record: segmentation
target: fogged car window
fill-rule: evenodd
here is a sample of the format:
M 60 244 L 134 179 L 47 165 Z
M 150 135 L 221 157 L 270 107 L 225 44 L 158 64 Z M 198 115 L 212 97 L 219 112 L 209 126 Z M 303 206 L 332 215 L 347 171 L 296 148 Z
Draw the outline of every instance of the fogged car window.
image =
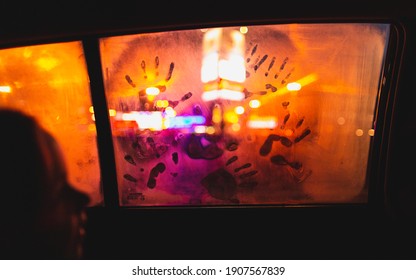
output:
M 87 192 L 90 196 L 92 205 L 100 204 L 102 200 L 100 188 L 100 175 L 96 139 L 95 123 L 90 112 L 91 105 L 89 81 L 81 42 L 40 45 L 0 50 L 0 106 L 18 109 L 36 117 L 42 125 L 54 135 L 60 143 L 65 153 L 68 172 L 70 182 L 77 188 Z M 22 166 L 26 161 L 22 159 Z
M 389 33 L 389 24 L 288 24 L 274 25 L 187 30 L 101 38 L 100 46 L 104 79 L 113 135 L 121 206 L 204 205 L 247 205 L 337 203 L 366 203 L 368 190 L 365 183 L 370 146 L 374 130 L 373 124 L 381 72 Z

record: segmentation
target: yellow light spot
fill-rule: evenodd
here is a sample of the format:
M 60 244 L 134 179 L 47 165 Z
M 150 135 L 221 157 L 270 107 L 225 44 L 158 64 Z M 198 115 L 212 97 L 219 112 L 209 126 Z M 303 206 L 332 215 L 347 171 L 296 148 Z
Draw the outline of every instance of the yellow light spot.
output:
M 370 136 L 374 136 L 375 132 L 374 129 L 369 129 L 368 132 L 369 137 Z
M 357 137 L 358 136 L 362 136 L 364 134 L 362 129 L 357 129 L 355 133 Z
M 215 132 L 215 128 L 211 126 L 207 126 L 209 127 L 206 127 L 206 133 L 209 134 L 214 134 Z
M 160 108 L 165 108 L 169 106 L 169 104 L 168 100 L 157 100 L 156 102 L 156 106 Z
M 254 99 L 249 102 L 249 106 L 252 108 L 259 108 L 261 106 L 261 102 L 258 100 Z
M 243 106 L 239 106 L 235 107 L 234 111 L 235 113 L 240 115 L 243 114 L 245 110 Z
M 235 112 L 230 111 L 224 114 L 226 115 L 224 117 L 225 121 L 232 123 L 237 123 L 239 119 L 237 114 L 235 114 Z
M 43 57 L 45 58 L 39 58 L 37 61 L 37 66 L 47 71 L 51 70 L 57 66 L 58 64 L 58 60 L 54 58 L 49 57 L 47 58 Z
M 294 133 L 292 129 L 286 129 L 284 133 L 286 136 L 290 136 Z
M 94 113 L 94 109 L 93 106 L 90 106 L 89 108 L 89 112 L 93 114 Z
M 241 125 L 239 123 L 236 123 L 232 124 L 231 128 L 234 132 L 238 132 L 241 128 Z
M 115 109 L 109 109 L 109 116 L 113 117 L 116 116 L 116 112 L 117 113 Z
M 340 125 L 344 125 L 345 123 L 345 118 L 344 117 L 340 117 L 337 119 L 337 123 Z
M 246 34 L 248 31 L 248 27 L 244 26 L 242 26 L 241 28 L 240 26 L 240 31 L 242 34 Z

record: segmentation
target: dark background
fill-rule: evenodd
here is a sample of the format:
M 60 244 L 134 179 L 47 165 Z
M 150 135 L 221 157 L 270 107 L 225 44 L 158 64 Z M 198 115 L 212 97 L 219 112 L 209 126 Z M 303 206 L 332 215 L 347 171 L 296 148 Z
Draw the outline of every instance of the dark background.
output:
M 28 44 L 63 41 L 78 39 L 91 40 L 101 35 L 244 24 L 311 22 L 338 22 L 380 21 L 393 23 L 403 35 L 395 47 L 397 52 L 389 54 L 392 60 L 391 71 L 386 74 L 387 85 L 378 118 L 378 134 L 369 174 L 370 200 L 368 205 L 332 205 L 305 207 L 197 208 L 141 209 L 120 209 L 108 199 L 104 207 L 88 208 L 89 220 L 86 243 L 86 259 L 416 259 L 416 231 L 414 227 L 416 215 L 416 148 L 415 144 L 416 134 L 416 89 L 414 81 L 416 74 L 416 13 L 411 1 L 309 1 L 305 3 L 293 1 L 209 2 L 196 1 L 189 3 L 171 1 L 167 3 L 151 1 L 122 2 L 82 1 L 76 0 L 50 3 L 38 1 L 31 2 L 15 1 L 0 2 L 0 47 L 4 48 Z M 102 163 L 104 193 L 112 194 L 115 178 L 107 175 L 108 164 Z M 100 137 L 101 153 L 106 147 L 106 135 Z M 111 156 L 101 154 L 101 160 L 111 160 Z

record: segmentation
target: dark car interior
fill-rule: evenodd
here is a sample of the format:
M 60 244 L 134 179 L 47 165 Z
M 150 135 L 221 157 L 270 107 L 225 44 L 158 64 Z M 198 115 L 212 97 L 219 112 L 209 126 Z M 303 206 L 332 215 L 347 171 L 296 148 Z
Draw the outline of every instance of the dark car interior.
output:
M 414 222 L 416 215 L 416 184 L 413 177 L 416 156 L 415 77 L 416 53 L 416 9 L 405 1 L 319 1 L 314 2 L 234 3 L 150 3 L 84 3 L 80 1 L 49 4 L 36 2 L 0 4 L 0 106 L 18 108 L 37 115 L 44 125 L 58 138 L 67 154 L 72 182 L 91 195 L 85 244 L 85 259 L 414 259 L 416 250 Z

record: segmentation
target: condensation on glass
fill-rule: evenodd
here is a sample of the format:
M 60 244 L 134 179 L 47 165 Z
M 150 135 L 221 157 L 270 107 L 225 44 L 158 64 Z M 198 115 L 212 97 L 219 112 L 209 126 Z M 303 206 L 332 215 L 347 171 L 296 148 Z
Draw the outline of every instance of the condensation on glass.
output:
M 64 151 L 68 168 L 69 181 L 77 188 L 89 194 L 91 198 L 91 205 L 101 204 L 102 198 L 100 187 L 100 176 L 96 137 L 95 124 L 90 111 L 92 107 L 88 75 L 81 42 L 69 42 L 4 49 L 0 51 L 0 106 L 18 109 L 36 117 L 42 125 L 55 136 L 60 143 Z M 25 164 L 24 157 L 21 165 Z
M 366 178 L 370 148 L 374 132 L 375 112 L 390 28 L 388 24 L 289 24 L 172 31 L 109 37 L 100 39 L 102 69 L 114 143 L 121 206 L 151 206 L 288 205 L 334 203 L 367 203 L 368 197 Z

